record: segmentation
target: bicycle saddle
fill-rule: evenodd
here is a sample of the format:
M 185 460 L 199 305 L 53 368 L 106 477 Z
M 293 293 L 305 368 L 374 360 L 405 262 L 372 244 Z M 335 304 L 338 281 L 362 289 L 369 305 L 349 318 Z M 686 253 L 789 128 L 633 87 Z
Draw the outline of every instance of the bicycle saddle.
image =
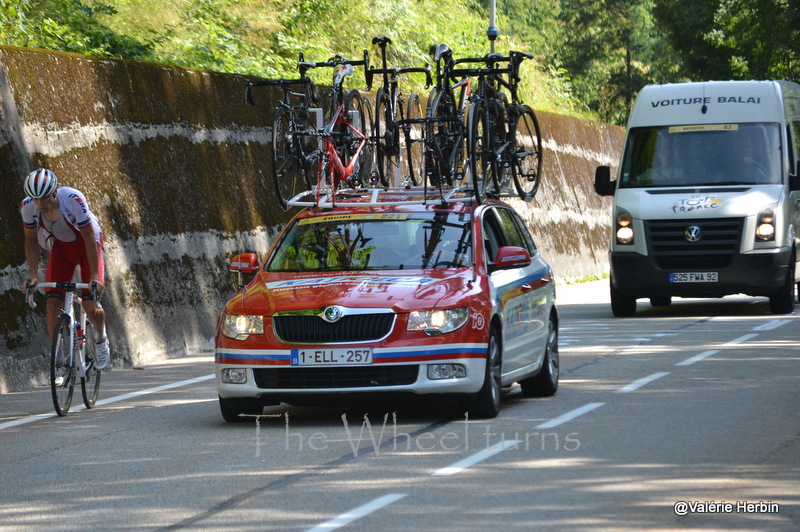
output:
M 342 82 L 345 77 L 353 74 L 353 66 L 350 64 L 338 64 L 334 69 L 334 86 L 339 87 L 342 83 Z
M 448 56 L 452 56 L 452 51 L 448 45 L 444 44 L 440 44 L 436 45 L 432 45 L 429 53 L 434 57 L 434 61 L 438 62 L 441 58 Z

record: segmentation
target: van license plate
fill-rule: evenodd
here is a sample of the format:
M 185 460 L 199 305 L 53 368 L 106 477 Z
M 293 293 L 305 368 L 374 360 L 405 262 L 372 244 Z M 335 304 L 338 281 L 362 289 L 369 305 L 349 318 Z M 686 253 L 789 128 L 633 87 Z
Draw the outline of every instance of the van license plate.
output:
M 697 283 L 718 282 L 718 272 L 689 272 L 685 273 L 670 273 L 670 283 Z
M 308 349 L 292 349 L 291 354 L 291 365 L 296 366 L 331 365 L 355 365 L 372 364 L 373 360 L 372 348 L 361 348 L 357 349 L 349 348 L 336 348 L 332 349 L 316 348 L 310 348 Z

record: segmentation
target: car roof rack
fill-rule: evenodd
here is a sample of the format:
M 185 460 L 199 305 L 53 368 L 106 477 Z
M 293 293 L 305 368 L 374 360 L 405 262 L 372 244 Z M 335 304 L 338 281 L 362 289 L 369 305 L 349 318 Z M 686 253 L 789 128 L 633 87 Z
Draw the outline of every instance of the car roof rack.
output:
M 371 206 L 416 205 L 445 204 L 461 202 L 471 202 L 475 200 L 473 188 L 464 186 L 454 187 L 442 187 L 441 191 L 438 187 L 422 186 L 371 188 L 349 188 L 337 190 L 334 195 L 328 186 L 324 191 L 315 186 L 311 189 L 300 193 L 287 201 L 287 205 L 301 207 L 333 208 L 343 206 L 366 207 Z M 518 197 L 509 190 L 508 194 L 501 194 L 501 197 Z

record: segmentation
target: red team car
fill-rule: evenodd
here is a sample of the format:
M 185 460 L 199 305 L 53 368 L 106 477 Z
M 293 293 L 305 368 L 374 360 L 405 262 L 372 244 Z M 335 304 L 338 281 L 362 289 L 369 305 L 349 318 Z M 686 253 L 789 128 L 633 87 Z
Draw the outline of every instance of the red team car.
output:
M 492 418 L 499 413 L 502 389 L 518 382 L 525 396 L 550 396 L 557 391 L 559 375 L 558 324 L 553 273 L 536 248 L 528 230 L 514 210 L 498 200 L 479 204 L 471 200 L 412 204 L 382 204 L 366 198 L 349 198 L 346 206 L 331 208 L 309 207 L 295 216 L 272 246 L 262 265 L 252 252 L 234 257 L 229 269 L 251 280 L 227 303 L 218 320 L 215 343 L 216 381 L 222 415 L 228 421 L 240 421 L 262 412 L 264 406 L 285 403 L 298 405 L 329 404 L 337 399 L 366 400 L 378 394 L 389 397 L 405 394 L 451 394 L 460 397 L 472 417 Z

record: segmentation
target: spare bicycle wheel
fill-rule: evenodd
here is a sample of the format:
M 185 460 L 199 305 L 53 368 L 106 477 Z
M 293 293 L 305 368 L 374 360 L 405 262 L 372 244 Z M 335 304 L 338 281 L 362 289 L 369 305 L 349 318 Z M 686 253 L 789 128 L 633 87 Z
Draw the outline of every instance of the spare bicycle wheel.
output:
M 541 181 L 542 169 L 542 148 L 540 127 L 534 111 L 527 105 L 519 106 L 520 110 L 516 119 L 514 160 L 512 166 L 512 170 L 515 186 L 520 198 L 525 201 L 529 201 L 536 195 Z

